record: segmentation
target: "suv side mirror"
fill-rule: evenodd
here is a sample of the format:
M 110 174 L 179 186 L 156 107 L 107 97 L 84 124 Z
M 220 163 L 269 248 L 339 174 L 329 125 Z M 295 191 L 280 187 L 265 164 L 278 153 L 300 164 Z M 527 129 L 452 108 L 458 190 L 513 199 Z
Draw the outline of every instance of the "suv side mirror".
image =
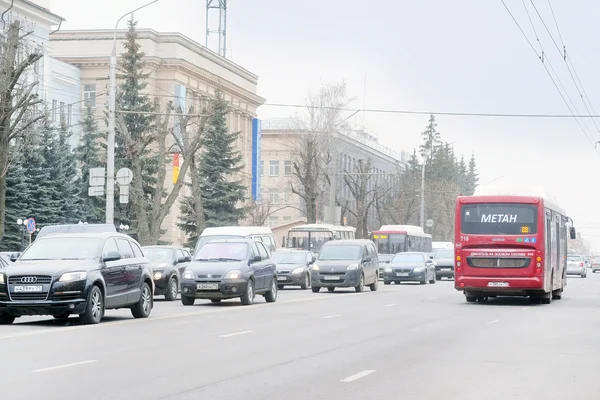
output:
M 370 262 L 372 259 L 372 257 L 368 255 L 364 257 L 363 262 Z
M 577 239 L 577 235 L 575 227 L 570 227 L 569 231 L 570 237 L 570 239 Z
M 185 256 L 184 258 L 184 262 L 191 262 L 192 260 L 191 256 Z
M 311 265 L 315 263 L 316 261 L 316 256 L 314 255 L 312 255 L 310 261 L 309 259 L 308 265 Z
M 253 262 L 257 262 L 262 261 L 262 257 L 259 255 L 254 255 L 256 256 L 252 257 L 250 261 Z
M 14 262 L 18 260 L 20 253 L 12 253 L 10 256 L 10 261 Z
M 187 262 L 185 255 L 184 257 L 179 257 L 177 261 L 177 263 L 182 263 Z
M 121 259 L 121 255 L 119 252 L 115 251 L 109 251 L 103 258 L 103 262 L 107 262 L 120 260 Z

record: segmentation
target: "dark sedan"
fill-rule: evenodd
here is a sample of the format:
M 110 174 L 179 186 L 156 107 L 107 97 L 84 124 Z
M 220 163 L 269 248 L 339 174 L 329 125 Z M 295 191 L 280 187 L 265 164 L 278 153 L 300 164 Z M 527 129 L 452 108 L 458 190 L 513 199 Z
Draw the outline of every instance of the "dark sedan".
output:
M 435 264 L 436 275 L 436 279 L 440 280 L 443 278 L 454 278 L 454 251 L 451 247 L 450 249 L 439 249 L 435 250 L 434 260 Z
M 146 246 L 142 248 L 145 256 L 151 261 L 153 270 L 153 277 L 155 285 L 154 295 L 164 295 L 167 301 L 172 301 L 176 300 L 179 292 L 179 285 L 181 281 L 181 276 L 191 260 L 191 254 L 182 248 L 174 246 Z
M 398 253 L 392 260 L 389 266 L 384 269 L 384 284 L 388 285 L 392 282 L 398 283 L 406 281 L 417 281 L 423 284 L 436 282 L 436 274 L 433 260 L 426 253 L 410 252 Z
M 303 290 L 311 287 L 310 269 L 311 265 L 315 262 L 316 258 L 312 252 L 304 250 L 284 249 L 279 249 L 274 255 L 277 265 L 277 276 L 279 289 L 282 289 L 286 286 L 300 286 Z
M 152 294 L 153 286 L 150 263 L 144 256 L 137 242 L 128 236 L 120 233 L 103 233 L 52 234 L 37 240 L 25 251 L 18 260 L 0 271 L 0 324 L 10 324 L 18 317 L 32 315 L 51 315 L 58 319 L 66 319 L 72 314 L 77 314 L 82 322 L 94 324 L 100 322 L 106 309 L 130 308 L 134 318 L 145 318 L 149 316 L 153 305 Z
M 241 298 L 242 305 L 252 305 L 256 294 L 262 294 L 267 302 L 276 302 L 278 292 L 276 263 L 262 242 L 246 239 L 222 239 L 208 242 L 200 248 L 184 273 L 181 286 L 181 301 L 185 306 L 193 305 L 196 299 L 210 299 L 213 303 L 217 303 L 224 299 Z

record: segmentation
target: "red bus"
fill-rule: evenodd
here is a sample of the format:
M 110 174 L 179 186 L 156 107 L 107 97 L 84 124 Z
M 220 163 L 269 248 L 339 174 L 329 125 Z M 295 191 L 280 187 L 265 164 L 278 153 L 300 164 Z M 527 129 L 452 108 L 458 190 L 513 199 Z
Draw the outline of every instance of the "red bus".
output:
M 541 191 L 530 188 L 526 191 L 506 191 L 481 188 L 472 196 L 461 196 L 457 198 L 456 207 L 455 240 L 455 289 L 464 292 L 467 302 L 486 301 L 489 297 L 506 296 L 529 296 L 533 302 L 550 303 L 552 299 L 561 299 L 566 282 L 567 232 L 572 239 L 577 236 L 571 220 L 555 202 Z

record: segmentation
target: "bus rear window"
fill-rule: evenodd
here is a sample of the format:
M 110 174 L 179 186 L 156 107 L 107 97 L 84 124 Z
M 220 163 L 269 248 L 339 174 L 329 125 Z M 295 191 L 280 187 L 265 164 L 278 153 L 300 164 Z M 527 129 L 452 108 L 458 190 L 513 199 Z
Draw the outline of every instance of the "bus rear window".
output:
M 504 235 L 524 235 L 537 233 L 537 206 L 524 204 L 514 204 L 498 203 L 496 204 L 466 204 L 461 207 L 461 232 L 465 234 Z

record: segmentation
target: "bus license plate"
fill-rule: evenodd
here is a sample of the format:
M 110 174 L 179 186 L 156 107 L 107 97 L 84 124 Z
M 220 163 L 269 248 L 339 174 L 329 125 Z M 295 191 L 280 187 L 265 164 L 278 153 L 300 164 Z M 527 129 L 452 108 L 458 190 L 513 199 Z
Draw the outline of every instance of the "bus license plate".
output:
M 507 282 L 488 282 L 488 287 L 509 287 L 509 283 Z

